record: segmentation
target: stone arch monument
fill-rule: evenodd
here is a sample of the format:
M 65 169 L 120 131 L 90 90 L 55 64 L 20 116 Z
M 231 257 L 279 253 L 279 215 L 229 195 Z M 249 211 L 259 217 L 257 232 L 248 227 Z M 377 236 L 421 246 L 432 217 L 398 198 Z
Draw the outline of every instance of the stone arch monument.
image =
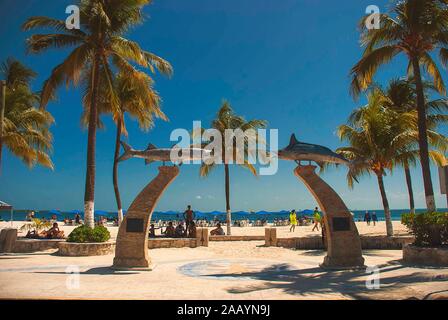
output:
M 312 160 L 321 166 L 326 163 L 348 164 L 347 160 L 325 147 L 299 142 L 293 134 L 290 143 L 287 147 L 278 152 L 279 159 L 295 161 L 300 165 L 293 172 L 306 186 L 312 194 L 325 214 L 324 222 L 327 241 L 327 255 L 321 265 L 324 268 L 355 268 L 364 266 L 359 235 L 351 214 L 342 200 L 336 192 L 315 173 L 316 166 L 311 165 Z M 179 166 L 160 166 L 158 174 L 138 195 L 132 203 L 120 227 L 117 235 L 115 256 L 112 268 L 121 269 L 151 270 L 151 260 L 148 253 L 148 238 L 151 216 L 158 201 L 166 189 L 179 174 Z M 144 158 L 147 162 L 156 161 L 170 161 L 170 149 L 158 149 L 151 145 L 145 151 L 137 151 L 124 144 L 125 153 L 118 159 L 122 161 L 134 157 Z M 300 161 L 309 161 L 309 165 L 302 165 Z
M 157 176 L 141 191 L 132 203 L 123 220 L 119 228 L 116 242 L 115 257 L 113 263 L 114 269 L 129 269 L 152 270 L 151 260 L 148 253 L 148 235 L 152 214 L 161 196 L 166 189 L 174 180 L 179 174 L 179 168 L 176 166 L 162 166 L 158 168 L 159 172 Z

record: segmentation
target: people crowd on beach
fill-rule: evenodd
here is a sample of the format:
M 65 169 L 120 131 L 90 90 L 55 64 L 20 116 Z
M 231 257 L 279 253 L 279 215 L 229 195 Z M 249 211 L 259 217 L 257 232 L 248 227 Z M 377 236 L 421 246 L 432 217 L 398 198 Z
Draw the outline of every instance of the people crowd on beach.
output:
M 150 225 L 148 237 L 153 238 L 159 237 L 178 238 L 196 238 L 197 228 L 206 228 L 213 227 L 209 235 L 226 235 L 222 226 L 226 223 L 224 220 L 220 221 L 219 216 L 214 216 L 214 218 L 209 220 L 205 217 L 197 218 L 190 204 L 182 214 L 177 214 L 177 219 L 170 221 L 156 221 Z M 318 232 L 324 228 L 322 220 L 324 219 L 317 206 L 313 212 L 312 217 L 297 213 L 295 209 L 291 210 L 287 218 L 283 218 L 275 217 L 272 221 L 273 226 L 288 226 L 291 233 L 295 232 L 297 226 L 305 226 L 313 224 L 312 231 Z M 235 227 L 263 227 L 269 224 L 267 218 L 260 218 L 255 220 L 243 219 L 235 220 L 231 223 Z M 101 226 L 107 226 L 112 222 L 114 226 L 118 226 L 118 218 L 100 216 L 96 219 L 95 224 Z M 83 220 L 78 212 L 73 219 L 67 217 L 63 220 L 66 225 L 83 225 Z M 363 217 L 369 226 L 372 221 L 375 226 L 378 219 L 374 211 L 372 214 L 367 211 Z M 35 218 L 35 214 L 32 210 L 27 216 L 27 220 L 31 220 Z M 56 235 L 57 224 L 51 229 L 50 236 Z M 54 213 L 51 218 L 51 222 L 57 222 L 57 217 Z M 159 235 L 156 235 L 157 230 L 160 230 Z
M 364 221 L 368 224 L 366 225 L 370 226 L 372 221 L 373 223 L 373 225 L 376 226 L 376 224 L 378 221 L 378 220 L 377 216 L 375 212 L 369 213 L 371 212 L 367 211 L 366 212 L 364 216 Z

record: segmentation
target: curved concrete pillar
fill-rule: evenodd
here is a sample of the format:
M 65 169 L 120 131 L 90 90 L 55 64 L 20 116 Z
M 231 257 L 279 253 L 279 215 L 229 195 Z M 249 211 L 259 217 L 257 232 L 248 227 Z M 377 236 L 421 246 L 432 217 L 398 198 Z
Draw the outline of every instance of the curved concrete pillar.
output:
M 140 193 L 135 199 L 129 208 L 125 217 L 119 228 L 116 242 L 115 257 L 113 263 L 113 267 L 117 269 L 132 269 L 151 270 L 151 260 L 148 253 L 148 235 L 152 213 L 164 191 L 179 174 L 179 168 L 175 166 L 160 166 L 159 173 Z
M 336 192 L 324 181 L 315 173 L 316 166 L 308 165 L 310 166 L 299 166 L 294 171 L 295 175 L 302 180 L 314 197 L 325 214 L 324 222 L 327 241 L 327 254 L 321 266 L 325 268 L 351 268 L 364 266 L 364 259 L 362 255 L 360 237 L 352 216 L 345 204 Z

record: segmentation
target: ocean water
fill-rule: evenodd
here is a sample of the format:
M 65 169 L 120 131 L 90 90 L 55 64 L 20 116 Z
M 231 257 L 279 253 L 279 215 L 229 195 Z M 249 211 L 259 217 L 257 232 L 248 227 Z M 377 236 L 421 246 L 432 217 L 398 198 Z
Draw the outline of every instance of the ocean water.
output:
M 276 219 L 289 219 L 289 211 L 283 210 L 284 211 L 270 212 L 265 211 L 255 212 L 248 212 L 240 211 L 232 213 L 232 220 L 243 220 L 247 219 L 253 221 L 265 219 L 269 222 L 273 222 Z M 77 211 L 36 210 L 34 210 L 35 214 L 35 217 L 49 219 L 55 214 L 60 222 L 65 218 L 74 219 Z M 183 212 L 170 211 L 168 212 L 154 212 L 152 218 L 153 221 L 163 220 L 162 221 L 180 220 L 183 216 Z M 195 213 L 196 219 L 203 219 L 212 220 L 217 219 L 221 221 L 225 221 L 226 214 L 223 212 L 213 211 L 215 212 L 200 212 L 196 211 Z M 18 221 L 25 221 L 29 210 L 14 210 L 13 215 L 13 220 Z M 410 211 L 406 209 L 397 209 L 395 210 L 391 210 L 391 216 L 393 221 L 401 221 L 401 215 Z M 117 212 L 101 211 L 95 211 L 95 217 L 97 220 L 100 216 L 112 219 L 117 217 Z M 363 221 L 363 217 L 366 210 L 353 210 L 355 221 Z M 0 211 L 0 220 L 6 221 L 10 221 L 10 211 Z M 384 210 L 367 210 L 370 212 L 376 212 L 377 216 L 380 221 L 384 221 Z M 312 210 L 306 210 L 298 213 L 299 214 L 307 216 L 312 216 Z M 416 213 L 425 212 L 425 209 L 418 209 Z M 447 209 L 440 209 L 438 210 L 444 212 L 448 211 Z M 79 213 L 83 220 L 83 214 L 80 210 Z

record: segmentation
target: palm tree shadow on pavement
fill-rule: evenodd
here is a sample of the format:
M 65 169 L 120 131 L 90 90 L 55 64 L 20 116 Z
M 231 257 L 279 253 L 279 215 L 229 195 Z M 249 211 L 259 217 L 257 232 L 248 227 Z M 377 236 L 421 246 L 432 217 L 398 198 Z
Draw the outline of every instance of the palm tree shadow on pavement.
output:
M 397 294 L 401 297 L 410 297 L 415 296 L 415 291 L 409 287 L 410 285 L 434 281 L 448 282 L 448 275 L 440 275 L 436 276 L 425 272 L 414 272 L 407 274 L 394 274 L 386 276 L 391 272 L 407 268 L 405 265 L 386 265 L 378 266 L 380 269 L 380 289 L 376 290 L 371 290 L 367 288 L 366 281 L 371 274 L 361 270 L 357 271 L 329 271 L 316 267 L 297 270 L 292 268 L 290 264 L 276 264 L 257 272 L 250 272 L 231 275 L 235 278 L 241 277 L 264 281 L 262 285 L 245 285 L 228 288 L 227 291 L 234 294 L 243 294 L 252 292 L 276 289 L 291 295 L 305 297 L 309 295 L 332 294 L 340 294 L 352 299 L 389 299 Z M 208 276 L 221 277 L 228 277 L 230 274 L 216 274 Z

